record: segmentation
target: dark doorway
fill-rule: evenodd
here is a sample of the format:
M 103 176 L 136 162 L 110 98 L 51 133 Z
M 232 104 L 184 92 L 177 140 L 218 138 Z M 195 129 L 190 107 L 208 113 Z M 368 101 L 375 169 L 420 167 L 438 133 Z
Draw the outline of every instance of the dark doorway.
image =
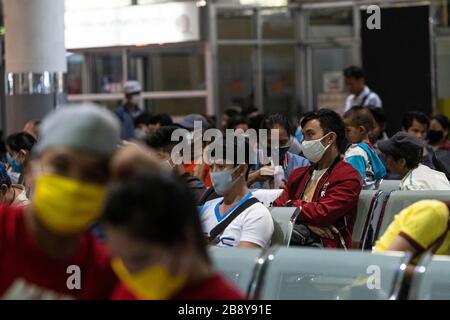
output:
M 422 111 L 429 115 L 432 113 L 432 100 L 430 42 L 429 6 L 415 6 L 417 7 L 381 8 L 381 29 L 368 30 L 366 23 L 367 19 L 370 15 L 364 10 L 361 11 L 361 32 L 363 67 L 366 73 L 368 86 L 381 97 L 388 121 L 388 133 L 391 135 L 400 129 L 401 121 L 404 112 L 411 110 Z

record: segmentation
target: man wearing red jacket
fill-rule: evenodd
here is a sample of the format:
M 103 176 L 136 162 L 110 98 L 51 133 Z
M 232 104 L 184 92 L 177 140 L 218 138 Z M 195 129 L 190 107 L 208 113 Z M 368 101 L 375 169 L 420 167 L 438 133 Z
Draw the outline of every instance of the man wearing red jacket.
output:
M 353 220 L 356 214 L 358 198 L 362 187 L 359 174 L 351 165 L 341 160 L 339 151 L 345 135 L 345 127 L 339 115 L 332 110 L 322 109 L 318 111 L 306 114 L 301 124 L 304 140 L 302 144 L 303 155 L 311 162 L 311 166 L 296 169 L 290 175 L 284 191 L 272 206 L 289 206 L 301 207 L 301 212 L 297 222 L 308 225 L 309 229 L 321 238 L 325 247 L 332 248 L 352 248 L 352 238 Z

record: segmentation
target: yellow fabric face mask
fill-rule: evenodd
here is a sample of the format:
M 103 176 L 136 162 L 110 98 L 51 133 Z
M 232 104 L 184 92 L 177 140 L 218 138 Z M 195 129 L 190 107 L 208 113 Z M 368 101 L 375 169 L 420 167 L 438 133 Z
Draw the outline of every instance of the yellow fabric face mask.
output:
M 187 281 L 187 275 L 183 273 L 173 276 L 165 266 L 161 264 L 157 264 L 135 274 L 130 274 L 120 258 L 114 258 L 111 263 L 113 269 L 119 278 L 130 291 L 140 299 L 151 300 L 165 300 L 169 299 L 185 285 Z
M 105 198 L 106 192 L 104 187 L 94 184 L 88 183 L 65 177 L 56 175 L 41 175 L 36 182 L 33 199 L 33 207 L 36 214 L 40 221 L 51 231 L 61 235 L 73 235 L 84 231 L 100 216 Z

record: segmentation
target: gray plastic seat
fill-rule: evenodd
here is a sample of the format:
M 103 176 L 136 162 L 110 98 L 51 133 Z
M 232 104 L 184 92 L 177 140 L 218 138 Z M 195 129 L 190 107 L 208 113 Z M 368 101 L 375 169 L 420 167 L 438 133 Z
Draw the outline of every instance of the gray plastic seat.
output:
M 428 254 L 421 259 L 415 270 L 413 277 L 409 295 L 409 299 L 414 300 L 450 300 L 450 257 L 446 256 L 436 256 L 432 257 L 432 254 Z
M 269 208 L 274 222 L 274 232 L 272 238 L 272 245 L 290 246 L 289 245 L 294 225 L 300 213 L 300 208 L 294 207 L 272 207 L 274 208 Z
M 405 267 L 411 257 L 403 253 L 373 254 L 369 252 L 334 250 L 326 250 L 307 248 L 281 248 L 276 252 L 267 256 L 263 280 L 259 282 L 254 297 L 265 300 L 308 300 L 312 299 L 325 300 L 376 300 L 395 299 L 399 291 L 400 284 L 403 280 Z
M 395 191 L 391 193 L 388 199 L 385 207 L 382 213 L 378 222 L 376 234 L 377 239 L 383 235 L 383 234 L 394 219 L 395 215 L 405 208 L 414 203 L 421 200 L 432 200 L 450 201 L 450 191 L 443 191 L 431 190 L 429 191 Z
M 383 210 L 384 204 L 388 199 L 391 192 L 399 190 L 401 180 L 382 180 L 379 186 L 378 190 L 383 192 L 379 196 L 378 201 L 375 207 L 371 217 L 367 233 L 366 233 L 363 245 L 364 249 L 371 249 L 375 240 L 375 234 L 380 217 Z
M 400 186 L 401 180 L 382 180 L 380 184 L 378 189 L 386 193 L 390 193 L 392 191 L 396 191 L 400 189 Z
M 358 249 L 362 247 L 365 239 L 366 235 L 373 213 L 375 209 L 378 204 L 378 199 L 382 192 L 378 190 L 362 190 L 358 200 L 357 213 L 354 221 L 352 237 L 353 241 L 353 247 Z
M 236 285 L 244 294 L 248 294 L 253 280 L 259 271 L 262 262 L 261 257 L 262 253 L 262 249 L 239 248 L 235 247 L 226 248 L 213 246 L 209 248 L 209 253 L 214 265 L 215 269 L 223 274 L 228 280 Z

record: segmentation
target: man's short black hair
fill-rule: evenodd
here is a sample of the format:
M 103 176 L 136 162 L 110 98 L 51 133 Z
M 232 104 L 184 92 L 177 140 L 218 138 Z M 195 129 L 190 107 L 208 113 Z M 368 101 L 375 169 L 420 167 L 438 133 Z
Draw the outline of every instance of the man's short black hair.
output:
M 181 179 L 170 173 L 152 172 L 146 172 L 131 176 L 111 186 L 105 204 L 101 221 L 105 224 L 122 230 L 135 239 L 168 247 L 187 241 L 185 232 L 192 233 L 197 251 L 209 261 L 206 245 L 195 201 L 189 189 Z
M 152 117 L 149 113 L 145 112 L 136 117 L 134 121 L 134 126 L 137 127 L 142 124 L 146 126 L 150 124 L 150 120 Z
M 408 130 L 412 125 L 414 120 L 424 125 L 428 128 L 430 123 L 430 120 L 427 115 L 422 112 L 416 111 L 409 111 L 404 114 L 402 121 L 402 128 L 406 130 Z
M 231 118 L 233 117 L 241 114 L 241 108 L 239 107 L 230 107 L 226 109 L 225 108 L 224 114 Z
M 221 160 L 225 163 L 233 163 L 234 167 L 244 163 L 248 166 L 245 177 L 247 181 L 249 173 L 250 164 L 252 157 L 251 151 L 254 150 L 250 148 L 249 138 L 245 137 L 241 135 L 235 135 L 239 138 L 229 139 L 223 138 L 219 143 L 220 147 L 221 145 L 222 157 L 220 158 L 213 152 L 211 152 L 211 156 L 213 156 L 215 160 Z
M 31 150 L 36 142 L 36 139 L 31 135 L 25 132 L 19 132 L 21 133 L 17 133 L 9 135 L 6 140 L 6 145 L 12 150 L 16 152 L 20 152 L 20 150 L 24 150 L 31 151 Z
M 366 107 L 371 111 L 371 112 L 376 122 L 380 124 L 386 124 L 387 121 L 385 113 L 383 108 L 372 106 L 370 105 Z
M 346 68 L 345 68 L 343 72 L 345 77 L 348 78 L 361 79 L 365 77 L 364 71 L 362 68 L 355 66 L 350 66 Z
M 420 163 L 421 163 L 423 156 L 423 150 L 421 149 L 415 152 L 411 152 L 405 153 L 397 151 L 399 150 L 391 152 L 391 156 L 397 161 L 401 159 L 405 159 L 406 165 L 407 168 L 411 170 L 417 168 Z
M 249 124 L 247 118 L 241 115 L 237 115 L 233 117 L 228 121 L 227 128 L 225 129 L 233 129 L 237 126 L 241 124 L 245 124 L 248 126 Z
M 295 131 L 293 127 L 288 119 L 284 114 L 278 113 L 270 113 L 265 116 L 261 122 L 260 129 L 264 129 L 269 130 L 273 129 L 277 125 L 283 128 L 287 131 L 288 135 L 294 135 Z
M 334 111 L 327 109 L 319 109 L 321 110 L 306 113 L 301 123 L 303 129 L 309 121 L 316 119 L 319 121 L 321 127 L 325 134 L 332 132 L 336 133 L 337 137 L 336 141 L 339 151 L 343 146 L 345 139 L 345 126 L 343 122 L 341 117 Z
M 448 118 L 444 115 L 439 114 L 432 117 L 432 120 L 434 120 L 438 121 L 443 128 L 444 129 L 449 129 L 450 127 L 450 122 Z
M 176 144 L 177 145 L 180 141 L 172 141 L 171 137 L 174 131 L 181 128 L 177 127 L 179 126 L 175 126 L 169 125 L 171 126 L 165 126 L 161 127 L 151 136 L 146 140 L 148 146 L 154 149 L 162 149 L 165 151 L 170 153 Z
M 158 114 L 150 117 L 149 122 L 149 124 L 154 124 L 152 125 L 160 124 L 161 127 L 166 126 L 172 125 L 173 124 L 173 120 L 172 119 L 169 115 L 164 113 L 165 114 Z

